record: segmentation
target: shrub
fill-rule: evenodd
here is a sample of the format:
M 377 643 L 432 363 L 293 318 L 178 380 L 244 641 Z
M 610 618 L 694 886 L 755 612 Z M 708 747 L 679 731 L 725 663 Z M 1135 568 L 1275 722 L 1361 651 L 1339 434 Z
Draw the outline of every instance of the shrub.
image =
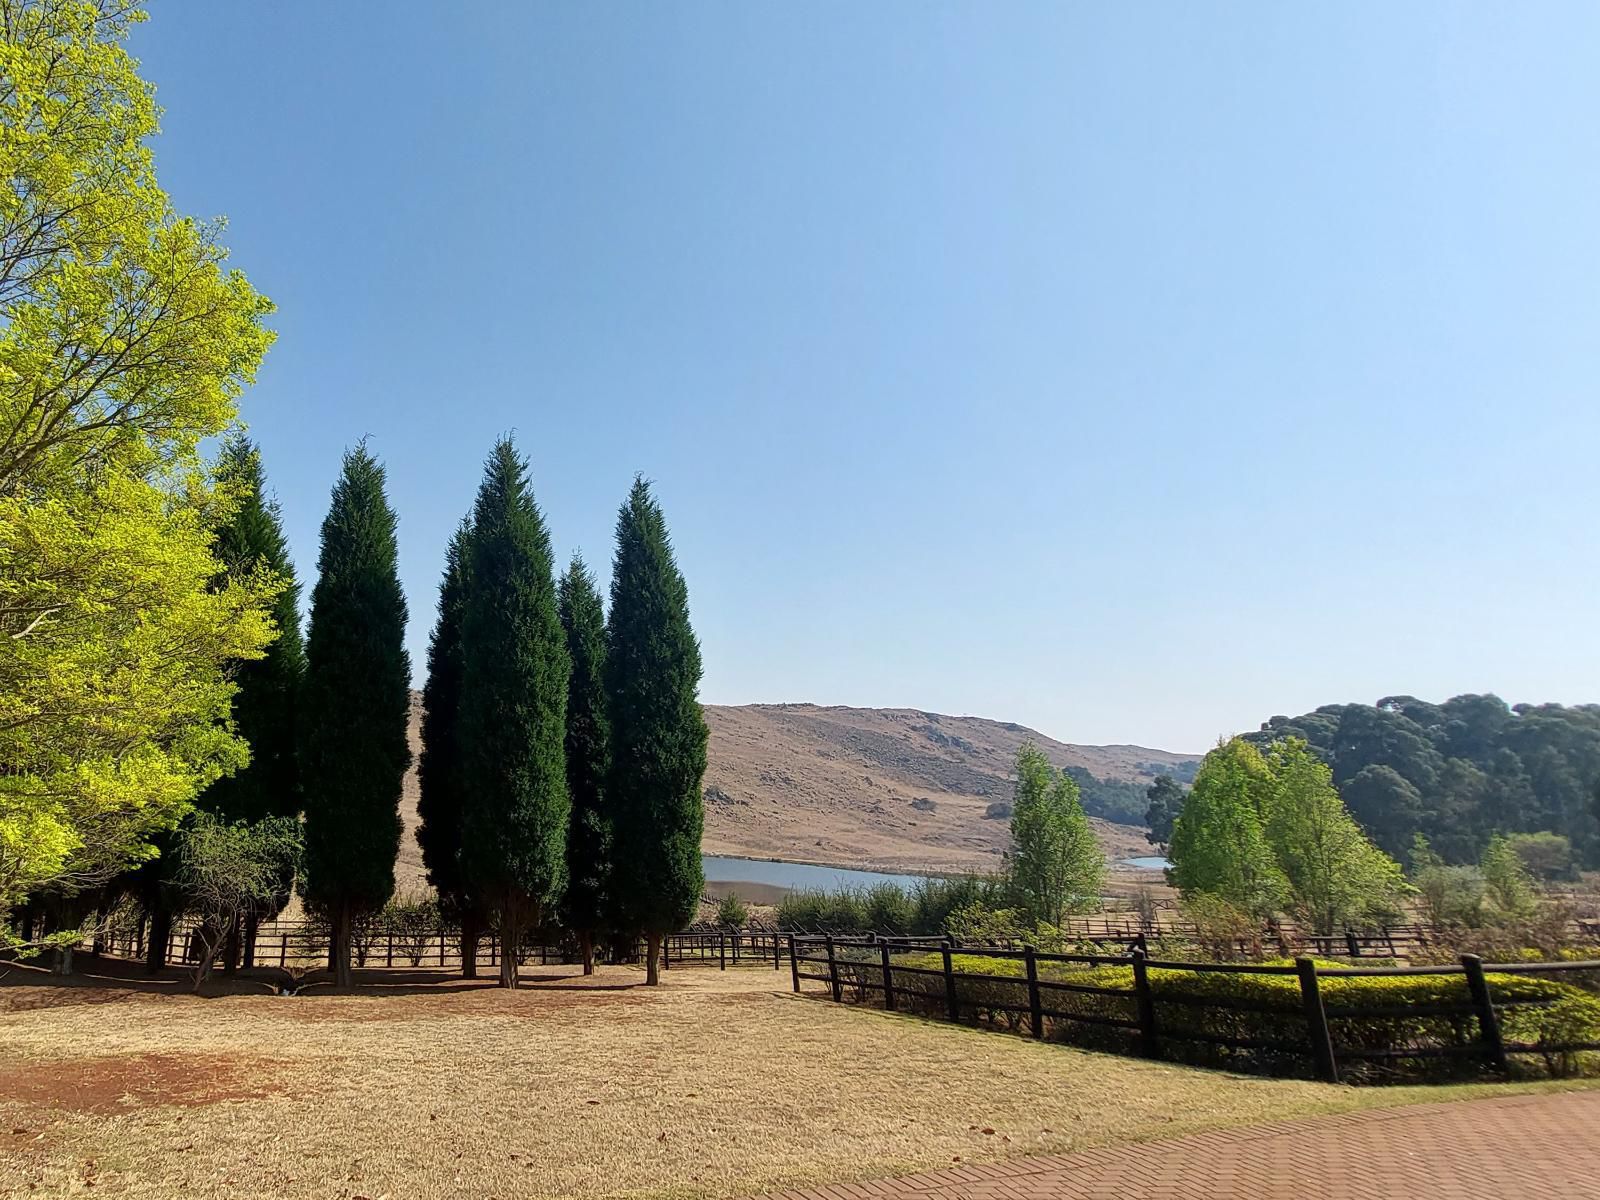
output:
M 866 891 L 863 897 L 863 920 L 867 931 L 887 936 L 904 936 L 911 932 L 914 919 L 914 906 L 908 894 L 895 884 L 884 882 L 875 885 Z
M 1476 1054 L 1438 1055 L 1439 1050 L 1473 1047 L 1479 1033 L 1465 979 L 1460 975 L 1322 977 L 1320 987 L 1343 1077 L 1352 1082 L 1468 1076 L 1485 1072 L 1490 1064 Z M 1149 973 L 1163 1055 L 1177 1061 L 1284 1075 L 1309 1075 L 1311 1062 L 1299 980 L 1294 974 L 1241 974 L 1152 967 Z M 1489 974 L 1488 981 L 1497 1006 L 1505 1043 L 1533 1053 L 1513 1055 L 1513 1069 L 1526 1074 L 1539 1063 L 1552 1075 L 1568 1075 L 1600 1066 L 1600 1054 L 1555 1050 L 1563 1044 L 1600 1042 L 1600 1000 L 1568 982 L 1522 975 Z M 1092 1048 L 1131 1052 L 1136 1049 L 1137 1012 L 1131 967 L 1120 963 L 1082 964 L 1042 961 L 1038 965 L 1043 1002 L 1046 1038 Z M 1029 1000 L 1023 959 L 956 953 L 952 958 L 962 1019 L 1015 1031 L 1026 1027 Z M 947 1005 L 941 954 L 922 952 L 895 957 L 898 1008 L 944 1018 Z M 881 982 L 881 967 L 866 955 L 840 967 L 852 999 L 877 998 L 864 984 Z M 1359 1059 L 1358 1054 L 1390 1055 L 1396 1051 L 1420 1052 L 1421 1057 Z M 1258 1043 L 1250 1046 L 1227 1045 L 1205 1038 Z M 1106 1020 L 1124 1022 L 1128 1029 L 1101 1024 Z M 1266 965 L 1291 966 L 1284 959 Z
M 939 936 L 949 932 L 949 921 L 954 914 L 976 904 L 994 905 L 998 900 L 999 884 L 994 879 L 972 875 L 957 877 L 919 879 L 910 893 L 913 910 L 912 931 L 919 936 Z
M 777 917 L 780 928 L 808 932 L 858 933 L 867 932 L 864 898 L 860 892 L 852 890 L 830 892 L 803 890 L 789 893 L 778 905 Z
M 728 928 L 739 929 L 745 925 L 749 917 L 748 908 L 736 892 L 730 892 L 719 901 L 717 912 L 717 923 Z

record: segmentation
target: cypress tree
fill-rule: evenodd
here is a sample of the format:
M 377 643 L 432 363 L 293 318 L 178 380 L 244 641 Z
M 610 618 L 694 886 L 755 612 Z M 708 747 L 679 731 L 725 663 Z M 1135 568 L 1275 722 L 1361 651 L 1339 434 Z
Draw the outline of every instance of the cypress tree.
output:
M 476 953 L 483 925 L 481 906 L 467 887 L 461 862 L 463 790 L 459 721 L 462 686 L 462 616 L 466 595 L 466 572 L 470 523 L 464 519 L 447 547 L 445 571 L 440 583 L 436 624 L 430 638 L 421 730 L 423 746 L 419 761 L 419 826 L 416 832 L 429 882 L 436 890 L 444 915 L 460 924 L 463 976 L 476 977 Z
M 196 801 L 197 808 L 230 821 L 256 822 L 272 816 L 298 817 L 302 807 L 295 743 L 295 716 L 306 665 L 299 610 L 300 591 L 276 501 L 267 495 L 259 449 L 243 436 L 230 439 L 223 448 L 217 470 L 219 485 L 233 497 L 235 508 L 217 533 L 213 549 L 230 576 L 243 577 L 262 571 L 271 573 L 282 586 L 270 610 L 278 633 L 261 659 L 240 661 L 232 667 L 237 689 L 230 705 L 237 731 L 251 748 L 248 767 L 216 781 Z M 163 967 L 172 914 L 169 892 L 175 885 L 176 839 L 169 835 L 158 840 L 163 855 L 138 873 L 153 923 L 147 962 L 152 969 Z M 275 906 L 249 913 L 249 929 L 286 906 L 294 879 L 284 876 Z M 238 958 L 238 930 L 232 930 L 226 952 L 228 967 L 232 969 Z
M 399 806 L 403 776 L 411 758 L 407 742 L 410 664 L 403 644 L 407 611 L 397 572 L 396 518 L 386 499 L 384 469 L 362 444 L 347 453 L 322 530 L 318 581 L 313 592 L 299 746 L 306 815 L 306 895 L 309 903 L 326 914 L 331 928 L 330 959 L 337 987 L 350 986 L 351 928 L 357 915 L 380 908 L 394 893 L 394 866 L 402 830 Z
M 646 935 L 648 984 L 657 984 L 659 951 L 663 936 L 687 923 L 695 914 L 704 885 L 700 848 L 703 826 L 703 787 L 708 731 L 696 693 L 702 670 L 699 646 L 690 626 L 686 585 L 675 563 L 663 515 L 643 478 L 637 476 L 617 523 L 605 670 L 612 762 L 608 799 L 614 822 L 614 869 L 620 909 L 631 928 Z
M 582 949 L 585 975 L 593 972 L 595 934 L 607 925 L 611 836 L 611 823 L 604 796 L 609 763 L 609 732 L 604 693 L 605 623 L 603 603 L 594 578 L 576 554 L 558 586 L 558 605 L 571 665 L 565 736 L 566 768 L 571 807 L 567 847 L 568 881 L 564 905 L 564 923 L 578 935 Z
M 494 915 L 501 944 L 501 986 L 517 987 L 517 955 L 523 931 L 541 921 L 559 900 L 565 880 L 565 853 L 569 808 L 564 751 L 569 662 L 557 610 L 550 541 L 527 480 L 526 464 L 504 438 L 492 451 L 474 510 L 462 620 L 462 695 L 460 727 L 465 804 L 463 812 L 462 862 L 466 882 Z

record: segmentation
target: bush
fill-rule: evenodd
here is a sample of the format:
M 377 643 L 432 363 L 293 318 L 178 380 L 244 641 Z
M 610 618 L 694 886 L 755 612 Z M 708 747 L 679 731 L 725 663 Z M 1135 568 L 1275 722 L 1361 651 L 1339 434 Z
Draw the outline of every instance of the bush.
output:
M 1463 975 L 1322 977 L 1320 987 L 1343 1077 L 1350 1082 L 1379 1082 L 1396 1078 L 1444 1078 L 1486 1074 L 1490 1064 L 1475 1054 L 1428 1057 L 1428 1051 L 1474 1047 L 1480 1031 L 1469 1008 L 1471 998 Z M 1281 1075 L 1310 1075 L 1312 1067 L 1299 980 L 1294 974 L 1242 974 L 1151 968 L 1149 974 L 1163 1054 L 1173 1060 Z M 1551 1075 L 1569 1075 L 1600 1067 L 1600 1054 L 1555 1050 L 1563 1044 L 1600 1042 L 1600 1000 L 1568 982 L 1520 975 L 1488 975 L 1507 1047 L 1525 1047 L 1533 1053 L 1512 1055 L 1513 1069 L 1532 1074 L 1540 1064 Z M 1137 1050 L 1137 1030 L 1075 1020 L 1067 1015 L 1138 1025 L 1131 967 L 1120 963 L 1096 965 L 1043 961 L 1038 964 L 1044 1010 L 1062 1015 L 1045 1018 L 1045 1037 L 1081 1046 L 1127 1053 Z M 1026 1027 L 1029 998 L 1022 959 L 958 953 L 952 958 L 962 1019 L 1015 1031 Z M 896 956 L 897 1007 L 935 1017 L 945 1017 L 947 1004 L 941 954 L 921 952 Z M 840 966 L 853 999 L 878 997 L 861 984 L 881 982 L 881 968 L 866 955 Z M 1360 1060 L 1355 1054 L 1420 1051 L 1425 1057 Z M 1052 983 L 1101 989 L 1110 994 L 1051 987 Z M 1255 1046 L 1222 1045 L 1205 1038 L 1256 1042 Z
M 805 932 L 862 933 L 867 931 L 864 899 L 860 891 L 846 890 L 835 892 L 805 890 L 792 892 L 778 904 L 777 917 L 779 928 Z
M 894 883 L 882 882 L 868 889 L 862 898 L 863 916 L 866 931 L 885 936 L 905 936 L 911 933 L 914 920 L 914 906 L 908 894 Z
M 970 875 L 958 877 L 936 878 L 931 877 L 918 880 L 911 891 L 911 903 L 913 908 L 912 931 L 916 936 L 940 936 L 948 932 L 950 919 L 961 910 L 980 904 L 993 906 L 998 904 L 999 883 L 991 878 Z
M 719 925 L 740 930 L 747 922 L 749 915 L 747 907 L 737 893 L 730 892 L 720 900 L 717 911 L 717 921 Z

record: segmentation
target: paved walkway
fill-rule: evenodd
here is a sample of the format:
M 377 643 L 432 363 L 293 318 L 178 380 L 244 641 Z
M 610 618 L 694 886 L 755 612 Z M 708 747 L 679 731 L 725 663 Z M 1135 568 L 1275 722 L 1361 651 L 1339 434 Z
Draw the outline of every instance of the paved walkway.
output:
M 1600 1092 L 1509 1097 L 1378 1110 L 1224 1130 L 1138 1145 L 967 1166 L 900 1178 L 785 1192 L 772 1200 L 1240 1200 L 1281 1197 L 1285 1200 L 1557 1200 L 1600 1196 Z

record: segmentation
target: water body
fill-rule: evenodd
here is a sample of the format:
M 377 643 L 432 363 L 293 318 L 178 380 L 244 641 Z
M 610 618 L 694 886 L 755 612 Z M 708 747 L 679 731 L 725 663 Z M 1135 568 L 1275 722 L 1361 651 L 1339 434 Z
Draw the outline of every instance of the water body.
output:
M 704 876 L 707 880 L 722 883 L 742 883 L 761 884 L 788 890 L 813 890 L 832 892 L 869 887 L 882 883 L 893 883 L 909 889 L 922 877 L 912 875 L 865 871 L 809 864 L 703 855 Z
M 1143 869 L 1165 869 L 1172 866 L 1167 858 L 1159 856 L 1140 856 L 1122 860 L 1122 865 Z

